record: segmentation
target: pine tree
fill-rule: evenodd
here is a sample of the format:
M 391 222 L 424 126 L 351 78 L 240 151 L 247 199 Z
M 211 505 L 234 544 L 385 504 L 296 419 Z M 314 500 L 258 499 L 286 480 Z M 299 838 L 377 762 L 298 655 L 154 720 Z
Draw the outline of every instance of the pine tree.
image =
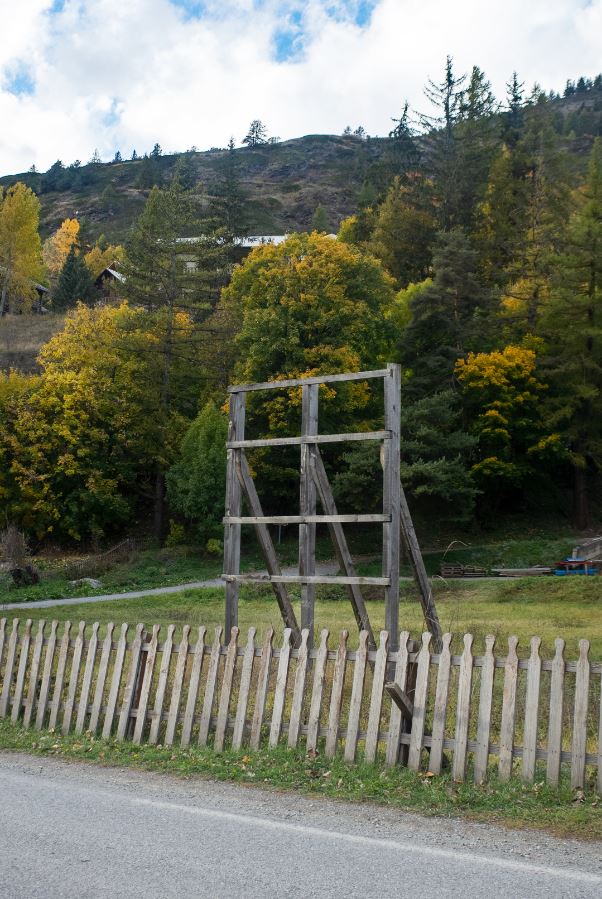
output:
M 519 81 L 517 73 L 514 71 L 511 82 L 507 83 L 506 110 L 503 120 L 503 125 L 502 136 L 506 145 L 510 148 L 514 147 L 522 135 L 524 122 L 523 107 L 524 109 L 524 82 Z
M 74 307 L 78 301 L 89 303 L 93 297 L 94 287 L 90 272 L 82 256 L 76 248 L 75 244 L 72 244 L 59 276 L 57 286 L 54 292 L 52 301 L 55 311 L 63 311 Z
M 328 215 L 323 205 L 319 204 L 315 209 L 312 217 L 310 229 L 312 231 L 316 231 L 320 233 L 328 233 Z
M 383 202 L 379 207 L 369 246 L 370 251 L 379 258 L 387 270 L 395 279 L 399 287 L 404 287 L 411 282 L 423 280 L 428 274 L 432 252 L 432 245 L 436 229 L 434 209 L 430 184 L 418 175 L 404 184 L 399 177 L 395 178 Z
M 252 147 L 266 143 L 267 137 L 267 130 L 265 126 L 261 121 L 256 119 L 251 122 L 247 135 L 243 138 L 242 143 L 246 144 L 250 147 Z
M 221 174 L 216 190 L 215 217 L 229 239 L 244 237 L 249 231 L 248 198 L 242 186 L 239 175 L 239 166 L 236 154 L 234 139 L 230 138 L 227 151 L 222 163 Z

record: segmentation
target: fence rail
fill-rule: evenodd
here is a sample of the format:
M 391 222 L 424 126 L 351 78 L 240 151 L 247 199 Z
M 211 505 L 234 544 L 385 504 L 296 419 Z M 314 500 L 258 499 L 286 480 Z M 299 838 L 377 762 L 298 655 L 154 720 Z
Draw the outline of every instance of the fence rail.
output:
M 360 633 L 358 649 L 348 649 L 348 632 L 341 632 L 336 647 L 329 644 L 329 631 L 322 630 L 317 647 L 308 649 L 308 630 L 302 631 L 300 646 L 293 648 L 290 629 L 285 630 L 281 646 L 273 647 L 274 633 L 270 629 L 259 646 L 252 627 L 244 641 L 235 627 L 227 644 L 219 627 L 211 640 L 205 628 L 184 627 L 178 641 L 172 624 L 161 642 L 159 625 L 146 632 L 144 625 L 91 625 L 39 621 L 35 631 L 30 621 L 0 619 L 0 715 L 38 729 L 45 727 L 153 744 L 212 745 L 214 749 L 287 745 L 294 749 L 304 740 L 307 751 L 322 749 L 328 758 L 340 752 L 349 763 L 359 759 L 438 773 L 448 766 L 457 782 L 468 777 L 482 783 L 495 771 L 502 780 L 518 772 L 527 783 L 539 778 L 555 786 L 565 769 L 574 787 L 586 787 L 597 776 L 597 789 L 602 792 L 602 664 L 589 660 L 589 641 L 580 640 L 578 659 L 566 662 L 564 640 L 556 639 L 554 657 L 542 660 L 539 637 L 531 638 L 528 657 L 519 659 L 517 637 L 510 637 L 503 655 L 496 654 L 496 638 L 486 636 L 483 654 L 475 654 L 472 634 L 463 635 L 461 654 L 452 653 L 452 634 L 444 634 L 440 653 L 432 652 L 432 636 L 426 632 L 417 644 L 405 630 L 399 636 L 399 650 L 389 650 L 389 634 L 382 630 L 376 649 L 370 649 L 366 630 Z M 390 699 L 391 681 L 411 698 L 411 716 Z

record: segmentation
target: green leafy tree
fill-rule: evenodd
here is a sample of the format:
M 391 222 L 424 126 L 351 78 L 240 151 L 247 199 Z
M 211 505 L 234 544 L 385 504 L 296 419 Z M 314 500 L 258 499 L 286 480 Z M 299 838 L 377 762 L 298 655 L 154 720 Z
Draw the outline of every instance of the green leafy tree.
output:
M 170 506 L 193 525 L 197 536 L 203 544 L 210 538 L 221 536 L 225 497 L 226 463 L 225 443 L 227 439 L 228 426 L 227 417 L 211 402 L 207 402 L 182 439 L 179 457 L 167 474 L 167 487 Z

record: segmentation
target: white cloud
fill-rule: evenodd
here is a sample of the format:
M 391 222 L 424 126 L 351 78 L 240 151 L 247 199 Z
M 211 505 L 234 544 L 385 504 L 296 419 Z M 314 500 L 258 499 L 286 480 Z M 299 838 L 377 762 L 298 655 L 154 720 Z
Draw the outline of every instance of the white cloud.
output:
M 124 154 L 149 150 L 156 140 L 167 150 L 225 145 L 232 133 L 239 141 L 252 118 L 263 118 L 271 132 L 285 138 L 316 132 L 340 133 L 346 124 L 362 124 L 372 134 L 384 134 L 407 96 L 413 106 L 424 109 L 423 86 L 428 77 L 440 77 L 446 53 L 453 54 L 458 72 L 478 63 L 485 70 L 499 96 L 515 68 L 529 86 L 536 80 L 547 89 L 561 90 L 567 78 L 599 71 L 601 58 L 602 0 L 507 0 L 503 3 L 481 0 L 378 0 L 365 27 L 354 24 L 359 4 L 338 0 L 336 17 L 326 13 L 336 5 L 325 0 L 211 0 L 202 4 L 181 0 L 179 6 L 164 0 L 47 0 L 0 0 L 0 11 L 6 5 L 0 42 L 0 172 L 22 171 L 34 163 L 44 171 L 56 158 L 87 160 L 96 146 L 106 159 L 119 147 Z M 289 61 L 276 61 L 274 41 L 296 12 L 302 23 L 301 50 Z M 13 94 L 15 74 L 25 72 L 34 85 L 33 93 Z M 202 5 L 205 11 L 201 17 L 191 14 Z

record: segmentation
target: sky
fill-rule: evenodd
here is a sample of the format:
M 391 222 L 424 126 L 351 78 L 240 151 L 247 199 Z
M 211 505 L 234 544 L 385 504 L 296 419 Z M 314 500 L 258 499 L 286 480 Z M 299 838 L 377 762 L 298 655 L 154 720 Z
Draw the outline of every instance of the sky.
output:
M 315 133 L 341 133 L 345 127 L 362 125 L 371 135 L 387 135 L 406 98 L 414 109 L 429 112 L 422 88 L 429 77 L 440 80 L 446 55 L 451 53 L 458 74 L 479 64 L 501 99 L 514 69 L 529 88 L 537 81 L 544 89 L 561 91 L 567 79 L 602 71 L 602 0 L 337 0 L 0 0 L 0 174 L 24 172 L 33 164 L 42 172 L 59 158 L 66 165 L 77 159 L 87 163 L 96 147 L 105 161 L 119 149 L 124 157 L 149 151 L 157 141 L 165 152 L 225 147 L 231 135 L 239 145 L 252 119 L 261 118 L 271 135 L 284 139 Z

